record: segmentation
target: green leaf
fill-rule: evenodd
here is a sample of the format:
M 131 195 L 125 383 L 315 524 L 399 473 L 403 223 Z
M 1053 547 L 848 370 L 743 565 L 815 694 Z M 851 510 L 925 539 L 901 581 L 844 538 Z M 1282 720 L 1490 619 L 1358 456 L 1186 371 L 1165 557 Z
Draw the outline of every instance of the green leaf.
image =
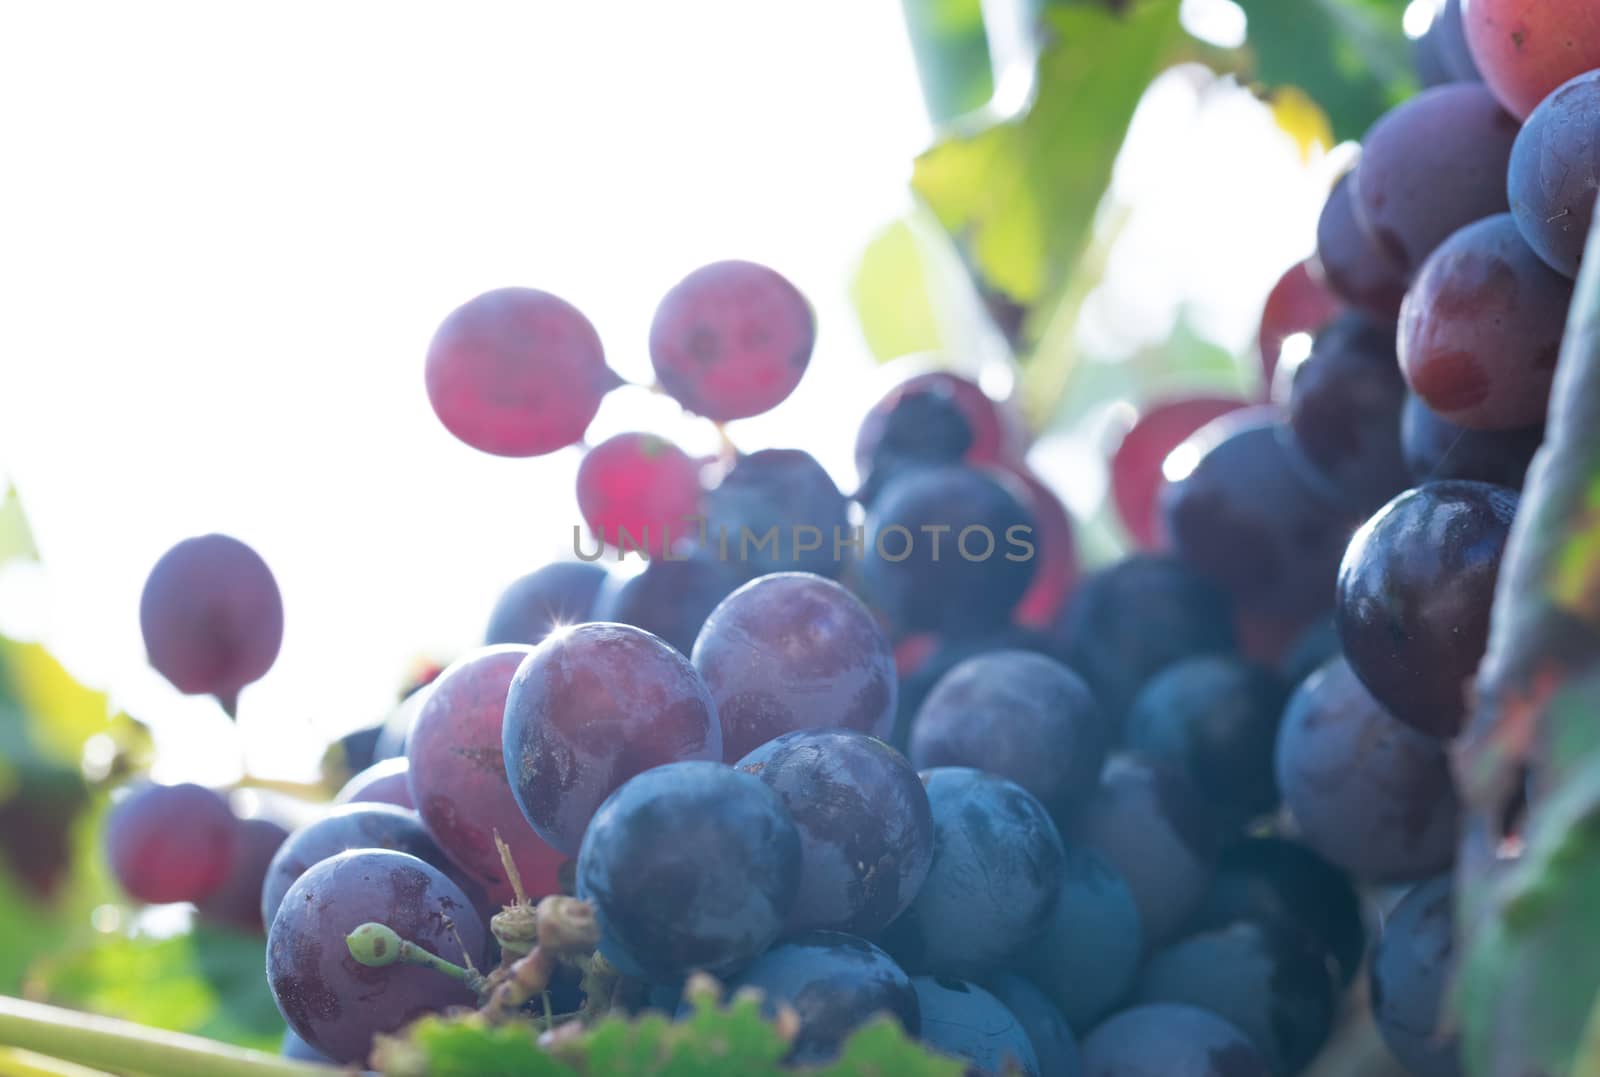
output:
M 0 564 L 15 559 L 38 560 L 38 551 L 29 525 L 14 487 L 8 487 L 0 503 Z
M 903 0 L 904 15 L 928 115 L 936 126 L 981 108 L 990 101 L 994 88 L 989 42 L 983 19 L 982 0 Z

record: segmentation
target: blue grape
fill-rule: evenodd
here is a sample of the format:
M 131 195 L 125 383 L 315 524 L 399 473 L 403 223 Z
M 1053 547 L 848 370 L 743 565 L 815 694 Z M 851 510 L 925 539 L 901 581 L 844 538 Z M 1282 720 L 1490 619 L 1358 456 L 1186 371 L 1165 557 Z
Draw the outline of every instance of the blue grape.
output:
M 1170 1004 L 1140 1006 L 1120 1013 L 1097 1027 L 1083 1042 L 1084 1077 L 1269 1077 L 1271 1072 L 1264 1058 L 1244 1033 L 1220 1017 L 1194 1006 Z
M 1340 653 L 1340 645 L 1337 632 L 1331 617 L 1318 619 L 1302 632 L 1280 661 L 1278 666 L 1281 682 L 1291 690 Z
M 801 876 L 801 837 L 780 796 L 757 778 L 719 763 L 691 761 L 656 767 L 628 780 L 598 809 L 584 836 L 577 867 L 577 895 L 594 903 L 602 931 L 602 952 L 625 973 L 669 981 L 697 968 L 724 974 L 744 966 L 775 940 L 792 906 Z
M 1535 454 L 1544 440 L 1545 427 L 1542 423 L 1510 431 L 1476 431 L 1456 424 L 1435 412 L 1414 395 L 1406 403 L 1402 419 L 1402 437 L 1407 467 L 1415 483 L 1455 479 L 1481 481 L 1520 490 Z
M 955 395 L 933 388 L 928 391 L 907 393 L 898 397 L 883 417 L 881 429 L 864 468 L 863 483 L 855 497 L 865 505 L 870 505 L 891 480 L 919 468 L 959 463 L 973 445 L 973 431 Z
M 894 730 L 891 740 L 898 748 L 908 749 L 911 728 L 916 715 L 932 690 L 945 675 L 962 663 L 980 655 L 1001 651 L 1019 651 L 1043 655 L 1065 662 L 1066 648 L 1059 636 L 1032 628 L 1010 624 L 975 635 L 931 636 L 932 646 L 928 654 L 912 667 L 901 670 Z
M 1510 209 L 1525 240 L 1550 267 L 1570 278 L 1576 277 L 1591 228 L 1600 173 L 1600 72 L 1589 71 L 1566 82 L 1542 101 L 1527 118 L 1513 145 L 1508 174 Z
M 1038 1058 L 1040 1073 L 1049 1077 L 1082 1077 L 1082 1065 L 1080 1049 L 1071 1028 L 1055 1005 L 1031 982 L 1016 974 L 1002 973 L 988 978 L 983 986 L 1014 1014 L 1023 1026 Z
M 928 796 L 913 766 L 890 746 L 870 736 L 847 730 L 791 732 L 761 746 L 737 763 L 739 769 L 755 775 L 782 797 L 799 831 L 803 865 L 797 895 L 788 919 L 788 929 L 827 928 L 867 936 L 874 935 L 903 911 L 922 887 L 932 861 L 933 825 Z
M 933 857 L 927 878 L 911 905 L 888 929 L 884 944 L 909 970 L 956 974 L 980 974 L 1002 965 L 1023 943 L 1043 930 L 1060 894 L 1065 867 L 1065 850 L 1055 825 L 1038 799 L 1011 781 L 965 767 L 939 767 L 923 772 L 934 825 Z
M 327 1065 L 335 1065 L 328 1057 L 310 1046 L 290 1029 L 286 1029 L 282 1037 L 279 1052 L 280 1056 L 292 1060 Z
M 715 551 L 704 549 L 671 560 L 655 558 L 639 574 L 603 589 L 596 603 L 593 620 L 630 625 L 652 633 L 686 656 L 690 654 L 706 619 L 721 601 L 746 581 L 734 565 L 718 560 Z
M 1027 942 L 1018 956 L 1018 965 L 1039 985 L 1073 1028 L 1082 1034 L 1124 998 L 1134 982 L 1143 951 L 1143 935 L 1137 903 L 1127 883 L 1099 853 L 1069 845 L 1061 895 L 1042 934 Z
M 1386 920 L 1374 950 L 1369 975 L 1370 994 L 1375 1021 L 1387 1046 L 1414 1077 L 1458 1077 L 1462 1073 L 1457 1036 L 1443 1030 L 1447 997 L 1454 965 L 1454 942 L 1451 880 L 1446 876 L 1416 886 L 1397 905 Z
M 415 808 L 409 785 L 409 760 L 403 756 L 375 762 L 350 778 L 335 796 L 334 803 L 340 805 L 350 803 L 384 803 L 410 810 Z
M 1087 684 L 1068 667 L 1045 656 L 1021 651 L 997 651 L 966 660 L 942 678 L 925 701 L 912 726 L 908 756 L 918 768 L 966 766 L 1008 778 L 1036 796 L 1053 815 L 1061 818 L 1093 792 L 1113 732 Z
M 835 579 L 844 570 L 845 558 L 835 555 L 835 538 L 844 542 L 849 525 L 847 500 L 821 465 L 809 453 L 794 449 L 771 449 L 740 456 L 718 485 L 704 495 L 708 545 L 715 544 L 720 556 L 725 535 L 730 553 L 739 550 L 738 565 L 748 577 L 779 571 L 804 571 Z M 755 544 L 773 528 L 777 533 L 775 542 Z M 801 538 L 795 529 L 815 529 Z M 817 548 L 802 551 L 801 546 L 815 543 Z
M 261 895 L 266 875 L 277 852 L 289 835 L 289 829 L 269 818 L 248 818 L 237 820 L 235 850 L 230 871 L 219 888 L 195 904 L 200 919 L 257 935 L 263 934 L 266 927 L 261 914 Z
M 1380 321 L 1393 321 L 1398 315 L 1407 289 L 1407 274 L 1404 266 L 1378 245 L 1358 219 L 1352 172 L 1340 178 L 1335 184 L 1323 208 L 1317 227 L 1317 257 L 1330 288 L 1343 300 Z
M 537 645 L 555 628 L 588 621 L 608 574 L 599 564 L 580 562 L 557 562 L 543 567 L 514 581 L 508 585 L 495 604 L 484 639 L 485 645 L 506 644 Z
M 971 1065 L 967 1073 L 985 1077 L 1001 1077 L 1006 1074 L 1021 1074 L 1027 1077 L 1043 1077 L 1037 1054 L 1022 1023 L 1007 1007 L 987 991 L 967 981 L 944 977 L 916 976 L 912 980 L 922 1016 L 922 1041 L 938 1052 L 965 1060 Z

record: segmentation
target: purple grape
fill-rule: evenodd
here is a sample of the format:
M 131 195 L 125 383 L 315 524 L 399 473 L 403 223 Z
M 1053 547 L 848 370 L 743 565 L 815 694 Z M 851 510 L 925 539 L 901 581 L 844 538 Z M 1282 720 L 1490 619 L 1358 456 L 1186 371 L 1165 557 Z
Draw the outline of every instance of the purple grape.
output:
M 228 875 L 217 889 L 196 904 L 198 915 L 204 920 L 258 935 L 265 932 L 260 898 L 267 873 L 275 855 L 289 835 L 289 830 L 275 821 L 263 817 L 237 820 L 236 849 Z
M 1349 545 L 1340 574 L 1337 623 L 1344 653 L 1356 675 L 1390 715 L 1429 735 L 1448 738 L 1458 733 L 1467 711 L 1466 686 L 1476 671 L 1487 646 L 1490 613 L 1502 555 L 1517 506 L 1517 493 L 1504 487 L 1458 480 L 1425 484 L 1396 498 L 1361 529 Z
M 1012 780 L 1038 798 L 1053 815 L 1061 819 L 1092 793 L 1114 732 L 1084 680 L 1063 664 L 1042 655 L 1021 651 L 996 651 L 969 659 L 943 676 L 924 703 L 912 725 L 908 755 L 918 769 L 950 766 L 971 767 Z
M 1007 625 L 978 635 L 910 637 L 911 641 L 926 640 L 928 647 L 925 657 L 904 667 L 900 675 L 895 724 L 891 742 L 907 751 L 913 720 L 931 691 L 944 676 L 961 664 L 978 656 L 999 651 L 1016 651 L 1044 655 L 1058 661 L 1066 661 L 1066 646 L 1057 635 L 1018 625 Z
M 1505 178 L 1519 124 L 1481 83 L 1460 83 L 1427 89 L 1387 112 L 1365 136 L 1360 164 L 1354 174 L 1353 189 L 1357 218 L 1376 244 L 1408 278 L 1414 277 L 1431 253 L 1459 228 L 1508 209 Z
M 1451 865 L 1455 854 L 1459 808 L 1445 745 L 1395 720 L 1384 710 L 1341 657 L 1300 686 L 1286 709 L 1277 747 L 1276 773 L 1285 804 L 1298 826 L 1301 839 L 1318 854 L 1361 879 L 1384 882 L 1411 880 L 1438 873 Z
M 136 901 L 153 904 L 204 900 L 225 884 L 239 848 L 238 825 L 225 800 L 212 790 L 190 783 L 174 785 L 147 784 L 134 789 L 113 805 L 106 822 L 104 844 L 111 873 L 125 892 Z
M 1531 112 L 1513 147 L 1508 176 L 1510 209 L 1525 240 L 1548 265 L 1569 278 L 1575 278 L 1591 228 L 1600 174 L 1600 71 L 1591 71 L 1570 80 L 1546 98 Z
M 1220 840 L 1219 830 L 1210 805 L 1184 777 L 1159 765 L 1129 756 L 1115 756 L 1105 766 L 1099 789 L 1069 832 L 1070 839 L 1100 853 L 1126 881 L 1137 903 L 1146 944 L 1157 944 L 1171 937 L 1202 901 L 1214 871 Z
M 585 833 L 577 867 L 577 895 L 593 903 L 602 929 L 601 951 L 623 972 L 669 982 L 697 968 L 721 975 L 745 966 L 775 940 L 795 899 L 801 871 L 801 841 L 779 794 L 755 777 L 719 763 L 692 760 L 660 766 L 633 777 L 606 799 Z
M 733 564 L 719 560 L 716 551 L 707 549 L 674 559 L 653 559 L 642 572 L 621 583 L 603 590 L 597 601 L 593 619 L 631 625 L 658 636 L 685 656 L 690 654 L 705 621 L 718 604 L 744 582 L 744 576 Z
M 1001 973 L 987 979 L 983 986 L 1015 1016 L 1022 1025 L 1039 1061 L 1040 1073 L 1049 1077 L 1082 1077 L 1082 1063 L 1078 1043 L 1070 1027 L 1058 1009 L 1034 984 L 1020 976 L 1009 973 Z
M 846 559 L 835 554 L 835 540 L 849 531 L 848 502 L 828 474 L 810 454 L 796 449 L 770 449 L 740 456 L 718 484 L 704 495 L 708 543 L 720 550 L 725 540 L 731 550 L 741 550 L 737 563 L 748 577 L 781 571 L 803 571 L 834 578 L 842 573 Z M 765 542 L 765 535 L 776 529 L 775 541 Z
M 1272 1073 L 1262 1055 L 1245 1034 L 1222 1018 L 1194 1006 L 1175 1004 L 1154 1004 L 1126 1010 L 1097 1027 L 1083 1043 L 1084 1077 L 1231 1077 L 1268 1077 Z
M 331 1066 L 335 1064 L 325 1055 L 313 1048 L 291 1030 L 286 1028 L 281 1041 L 279 1055 L 288 1059 Z
M 1137 903 L 1124 878 L 1098 853 L 1069 845 L 1061 895 L 1043 933 L 1027 942 L 1018 955 L 1017 965 L 1043 990 L 1073 1028 L 1082 1034 L 1124 998 L 1134 982 L 1143 952 L 1143 931 Z
M 1340 298 L 1380 322 L 1393 321 L 1398 316 L 1407 287 L 1407 276 L 1404 268 L 1383 251 L 1363 228 L 1357 217 L 1353 193 L 1353 172 L 1338 180 L 1331 192 L 1320 217 L 1317 230 L 1318 258 L 1329 286 Z
M 994 970 L 1045 927 L 1060 893 L 1065 869 L 1065 850 L 1055 825 L 1038 799 L 1011 781 L 966 767 L 941 767 L 922 772 L 931 810 L 934 836 L 932 862 L 926 879 L 909 908 L 889 926 L 884 946 L 911 971 L 978 974 Z
M 1427 31 L 1413 44 L 1421 81 L 1428 86 L 1457 82 L 1483 82 L 1469 48 L 1462 19 L 1461 0 L 1447 0 L 1437 12 Z
M 863 482 L 854 497 L 868 507 L 891 480 L 921 468 L 958 464 L 969 453 L 973 442 L 973 431 L 960 403 L 953 394 L 933 388 L 926 391 L 907 393 L 898 397 L 883 418 L 881 429 L 863 472 Z
M 457 964 L 483 962 L 486 938 L 483 924 L 464 893 L 436 869 L 415 857 L 392 851 L 357 850 L 319 862 L 298 879 L 285 896 L 282 911 L 268 930 L 267 983 L 288 1026 L 311 1047 L 339 1063 L 362 1063 L 369 1056 L 375 1035 L 395 1032 L 418 1017 L 453 1006 L 473 1006 L 476 995 L 459 982 L 429 969 L 399 964 L 376 968 L 361 964 L 350 954 L 345 937 L 364 922 L 383 923 L 409 942 Z
M 339 790 L 334 799 L 334 804 L 363 803 L 384 803 L 410 810 L 415 809 L 409 783 L 409 760 L 403 757 L 377 761 L 355 775 Z
M 927 792 L 909 761 L 880 740 L 848 730 L 790 732 L 761 746 L 739 761 L 736 768 L 755 775 L 780 795 L 793 818 L 801 839 L 802 867 L 797 896 L 786 923 L 789 931 L 822 927 L 864 936 L 874 936 L 908 906 L 927 878 L 932 856 L 933 825 Z
M 658 765 L 687 760 L 722 760 L 722 735 L 714 702 L 702 679 L 687 659 L 650 633 L 622 624 L 591 623 L 549 636 L 524 660 L 511 681 L 504 708 L 502 743 L 505 767 L 523 815 L 543 839 L 560 852 L 576 855 L 589 821 L 602 802 L 631 777 Z
M 917 976 L 912 979 L 922 1018 L 922 1042 L 937 1052 L 967 1061 L 969 1075 L 984 1077 L 1015 1075 L 1022 1077 L 1044 1077 L 1033 1045 L 1023 1024 L 1007 1007 L 987 991 L 967 981 L 945 977 Z
M 268 566 L 255 551 L 236 539 L 220 534 L 210 534 L 181 541 L 161 557 L 146 580 L 140 602 L 140 623 L 150 664 L 183 693 L 215 695 L 231 716 L 240 690 L 269 671 L 278 654 L 283 634 L 283 607 L 278 587 Z
M 506 644 L 537 645 L 554 628 L 588 621 L 607 576 L 606 570 L 597 564 L 580 562 L 556 562 L 517 579 L 507 587 L 495 604 L 484 639 L 485 645 Z
M 1531 461 L 1545 438 L 1543 423 L 1516 430 L 1487 432 L 1471 430 L 1443 418 L 1413 395 L 1408 398 L 1402 419 L 1402 438 L 1408 470 L 1416 483 L 1456 479 L 1488 482 L 1516 489 L 1522 488 Z
M 728 596 L 709 616 L 692 651 L 692 660 L 714 700 L 721 726 L 724 759 L 732 763 L 777 736 L 797 730 L 839 727 L 885 737 L 891 733 L 895 712 L 897 682 L 891 646 L 869 611 L 854 595 L 833 581 L 808 573 L 781 573 L 758 578 Z
M 560 892 L 558 874 L 565 857 L 549 846 L 528 824 L 511 789 L 502 752 L 502 729 L 511 677 L 534 648 L 520 645 L 505 645 L 472 651 L 448 668 L 433 683 L 408 739 L 409 785 L 424 826 L 454 863 L 483 887 L 492 901 L 505 906 L 516 899 L 494 839 L 497 835 L 508 846 L 527 896 L 533 899 Z
M 1455 961 L 1451 881 L 1447 876 L 1418 885 L 1403 898 L 1386 919 L 1374 949 L 1369 975 L 1369 986 L 1374 1018 L 1387 1047 L 1414 1077 L 1461 1077 L 1458 1036 L 1445 1030 L 1446 1003 Z

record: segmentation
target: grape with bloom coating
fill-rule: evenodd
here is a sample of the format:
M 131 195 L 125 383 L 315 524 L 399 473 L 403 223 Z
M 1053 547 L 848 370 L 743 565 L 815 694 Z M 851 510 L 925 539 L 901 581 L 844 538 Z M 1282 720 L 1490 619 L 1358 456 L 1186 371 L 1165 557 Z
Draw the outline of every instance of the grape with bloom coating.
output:
M 599 564 L 580 562 L 555 562 L 519 578 L 508 585 L 495 604 L 484 639 L 486 645 L 507 643 L 537 645 L 555 628 L 588 621 L 609 574 Z
M 1597 192 L 1600 188 L 1600 71 L 1589 71 L 1560 86 L 1533 111 L 1516 140 L 1510 162 L 1508 185 L 1511 212 L 1525 240 L 1548 265 L 1569 278 L 1576 278 L 1593 219 Z

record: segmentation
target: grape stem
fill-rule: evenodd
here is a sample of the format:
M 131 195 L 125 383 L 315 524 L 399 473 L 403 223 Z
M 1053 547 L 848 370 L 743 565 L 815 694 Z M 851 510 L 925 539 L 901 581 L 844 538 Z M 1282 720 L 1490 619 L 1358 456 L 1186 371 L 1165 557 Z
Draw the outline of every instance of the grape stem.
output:
M 88 1067 L 144 1077 L 321 1077 L 330 1071 L 325 1068 L 190 1035 L 149 1028 L 122 1021 L 0 995 L 0 1045 Z M 0 1066 L 16 1055 L 0 1053 Z M 56 1074 L 74 1074 L 72 1069 L 56 1069 Z M 36 1068 L 35 1072 L 49 1074 L 52 1070 Z
M 457 980 L 475 992 L 482 992 L 485 978 L 473 969 L 462 967 L 432 953 L 411 941 L 403 939 L 388 926 L 370 921 L 359 926 L 347 936 L 346 941 L 351 954 L 358 962 L 369 967 L 380 968 L 399 963 L 429 969 Z

